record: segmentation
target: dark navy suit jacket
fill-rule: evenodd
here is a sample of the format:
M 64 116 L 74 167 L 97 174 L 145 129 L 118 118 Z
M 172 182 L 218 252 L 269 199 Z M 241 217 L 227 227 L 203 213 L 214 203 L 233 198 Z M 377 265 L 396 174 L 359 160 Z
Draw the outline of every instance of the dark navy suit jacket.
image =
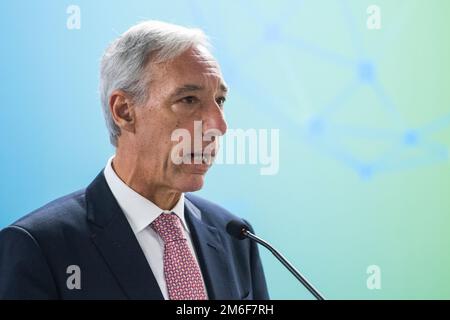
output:
M 128 222 L 110 190 L 102 171 L 87 188 L 58 199 L 35 211 L 2 230 L 0 234 L 0 299 L 163 299 L 160 289 L 148 263 Z M 191 194 L 185 194 L 185 214 L 191 233 L 208 294 L 210 299 L 269 299 L 259 254 L 256 245 L 248 240 L 235 240 L 226 233 L 225 227 L 228 222 L 237 218 L 224 209 L 208 201 Z M 75 274 L 73 270 L 67 268 L 72 265 L 79 266 L 80 290 L 67 284 L 69 277 Z

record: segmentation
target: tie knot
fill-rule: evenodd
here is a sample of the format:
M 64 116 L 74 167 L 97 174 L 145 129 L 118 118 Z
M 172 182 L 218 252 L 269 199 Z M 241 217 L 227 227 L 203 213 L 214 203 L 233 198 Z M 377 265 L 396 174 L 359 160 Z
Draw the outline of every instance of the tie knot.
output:
M 182 240 L 185 239 L 184 233 L 183 233 L 181 221 L 177 215 L 172 213 L 168 214 L 162 213 L 151 223 L 151 227 L 156 231 L 163 240 L 165 244 L 166 243 L 178 240 Z

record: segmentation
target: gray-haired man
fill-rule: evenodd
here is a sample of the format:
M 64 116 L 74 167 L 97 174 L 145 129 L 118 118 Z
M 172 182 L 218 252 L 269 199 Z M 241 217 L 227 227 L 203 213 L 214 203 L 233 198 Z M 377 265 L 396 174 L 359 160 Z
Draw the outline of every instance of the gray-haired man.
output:
M 110 159 L 105 168 L 87 188 L 56 200 L 26 216 L 0 232 L 0 298 L 103 299 L 268 299 L 268 294 L 257 247 L 248 240 L 239 241 L 231 238 L 225 231 L 226 223 L 236 218 L 226 210 L 208 201 L 187 193 L 200 189 L 217 150 L 217 138 L 226 132 L 227 126 L 224 117 L 224 104 L 228 90 L 217 62 L 208 50 L 208 43 L 202 31 L 155 21 L 147 21 L 134 26 L 111 44 L 104 54 L 101 65 L 101 100 L 111 142 L 116 148 L 115 156 Z M 175 152 L 175 147 L 181 142 L 173 139 L 173 132 L 181 129 L 189 133 L 180 139 L 192 147 Z M 187 137 L 193 137 L 197 123 L 201 123 L 202 142 L 186 141 Z

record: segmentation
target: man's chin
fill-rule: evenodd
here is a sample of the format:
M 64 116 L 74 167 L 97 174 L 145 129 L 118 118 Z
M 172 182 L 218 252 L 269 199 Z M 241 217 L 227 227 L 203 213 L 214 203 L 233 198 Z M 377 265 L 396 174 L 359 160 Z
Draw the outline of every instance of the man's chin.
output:
M 184 176 L 180 182 L 179 180 L 179 188 L 177 188 L 183 192 L 192 192 L 200 190 L 203 187 L 204 183 L 205 174 L 191 174 Z

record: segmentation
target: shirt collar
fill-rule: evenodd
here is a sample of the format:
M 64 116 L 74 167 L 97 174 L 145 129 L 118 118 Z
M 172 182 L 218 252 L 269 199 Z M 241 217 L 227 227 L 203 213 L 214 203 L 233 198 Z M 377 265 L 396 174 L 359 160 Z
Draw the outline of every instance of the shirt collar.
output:
M 127 218 L 135 235 L 147 227 L 162 213 L 175 213 L 180 219 L 185 230 L 189 232 L 185 219 L 184 210 L 184 194 L 182 193 L 179 200 L 171 210 L 164 210 L 160 208 L 155 204 L 138 193 L 131 188 L 121 180 L 112 167 L 112 161 L 114 157 L 113 155 L 108 161 L 104 171 L 105 178 L 110 189 Z

